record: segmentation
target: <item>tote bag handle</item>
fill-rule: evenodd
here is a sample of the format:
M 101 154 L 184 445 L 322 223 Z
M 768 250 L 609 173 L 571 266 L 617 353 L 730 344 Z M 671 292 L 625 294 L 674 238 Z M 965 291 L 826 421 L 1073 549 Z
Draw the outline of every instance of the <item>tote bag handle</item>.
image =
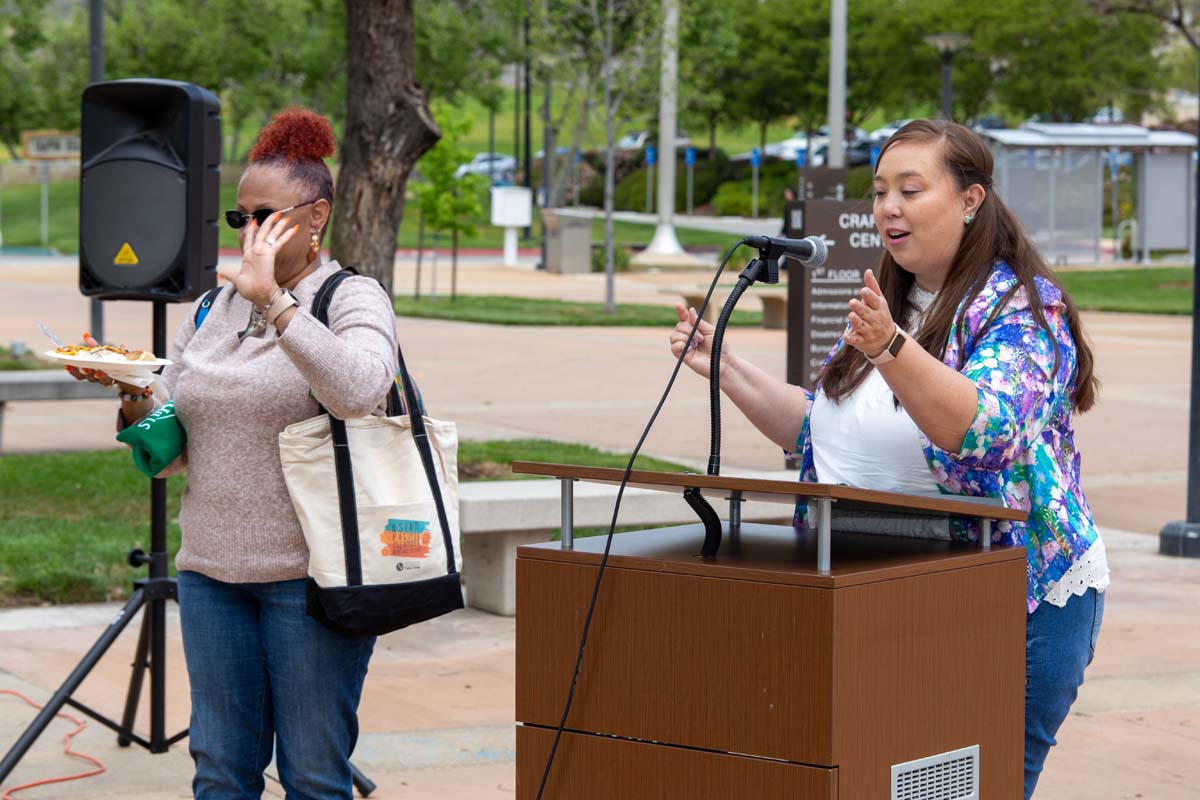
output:
M 319 412 L 328 415 L 334 450 L 334 458 L 346 570 L 347 586 L 362 586 L 362 572 L 357 514 L 350 449 L 344 421 L 336 418 L 321 406 Z M 447 573 L 457 573 L 454 545 L 423 415 L 423 409 L 406 368 L 401 348 L 397 345 L 399 373 L 406 409 L 414 410 L 410 417 L 414 439 L 434 501 L 447 555 Z M 351 268 L 345 268 L 326 279 L 315 296 L 312 305 L 312 313 L 324 326 L 329 327 L 328 314 L 334 292 L 343 280 L 359 273 Z M 389 393 L 389 416 L 397 416 L 400 411 L 397 388 L 394 381 Z

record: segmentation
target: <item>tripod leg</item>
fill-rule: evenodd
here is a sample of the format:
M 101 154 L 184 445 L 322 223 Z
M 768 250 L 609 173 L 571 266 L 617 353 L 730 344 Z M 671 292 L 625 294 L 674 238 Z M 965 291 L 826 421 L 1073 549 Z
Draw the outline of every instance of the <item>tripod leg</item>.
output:
M 22 734 L 0 763 L 0 784 L 5 779 L 62 707 L 66 701 L 124 629 L 145 601 L 144 591 L 138 589 L 133 595 L 86 655 Z
M 121 727 L 124 731 L 132 731 L 143 683 L 144 675 L 147 665 L 147 658 L 151 621 L 149 615 L 143 615 L 143 619 L 133 663 L 130 683 L 125 706 Z M 128 747 L 132 741 L 125 733 L 118 734 L 118 745 L 122 747 Z
M 351 764 L 353 784 L 363 798 L 367 798 L 376 788 L 376 784 L 372 781 L 353 764 Z

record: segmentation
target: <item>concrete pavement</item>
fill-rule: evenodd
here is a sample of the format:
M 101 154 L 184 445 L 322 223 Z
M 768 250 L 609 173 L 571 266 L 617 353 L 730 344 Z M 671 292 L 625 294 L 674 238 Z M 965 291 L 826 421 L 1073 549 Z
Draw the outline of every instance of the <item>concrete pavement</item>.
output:
M 1104 388 L 1097 408 L 1077 420 L 1077 435 L 1090 502 L 1107 539 L 1114 574 L 1097 659 L 1049 761 L 1039 798 L 1186 798 L 1200 783 L 1200 633 L 1200 563 L 1156 556 L 1158 528 L 1184 514 L 1190 319 L 1136 315 L 1086 314 Z M 540 436 L 627 450 L 636 440 L 670 372 L 665 329 L 503 327 L 402 319 L 396 325 L 433 413 L 458 421 L 463 438 Z M 381 785 L 377 798 L 488 798 L 512 796 L 513 620 L 466 611 L 381 639 L 367 683 L 356 762 Z M 18 689 L 44 702 L 112 618 L 114 606 L 13 609 L 0 613 L 0 688 Z M 74 266 L 69 260 L 6 260 L 0 267 L 0 344 L 19 339 L 39 348 L 38 320 L 70 339 L 87 323 L 87 302 L 76 292 Z M 78 750 L 99 756 L 111 769 L 99 778 L 27 792 L 27 798 L 165 798 L 189 796 L 190 761 L 182 744 L 162 756 L 115 748 L 111 734 L 93 722 L 76 740 Z M 12 404 L 6 418 L 5 450 L 35 451 L 112 446 L 112 402 Z M 698 464 L 707 452 L 707 394 L 704 380 L 684 372 L 644 448 L 645 453 Z M 601 276 L 557 276 L 477 262 L 460 265 L 459 291 L 600 300 Z M 127 633 L 80 690 L 80 700 L 119 714 L 136 635 Z M 781 455 L 735 414 L 725 414 L 724 462 L 730 469 L 778 469 Z M 8 783 L 80 769 L 59 752 L 66 723 L 55 722 Z M 777 375 L 784 371 L 784 332 L 736 329 L 729 334 L 728 345 Z M 698 275 L 620 275 L 617 300 L 671 304 L 662 287 L 704 281 Z M 133 344 L 149 339 L 149 307 L 143 303 L 107 303 L 108 339 Z M 168 728 L 186 726 L 187 691 L 176 627 L 170 622 Z M 6 748 L 34 714 L 13 698 L 0 694 L 0 748 Z M 412 264 L 397 263 L 397 291 L 413 284 Z M 170 308 L 171 326 L 182 320 L 183 307 Z

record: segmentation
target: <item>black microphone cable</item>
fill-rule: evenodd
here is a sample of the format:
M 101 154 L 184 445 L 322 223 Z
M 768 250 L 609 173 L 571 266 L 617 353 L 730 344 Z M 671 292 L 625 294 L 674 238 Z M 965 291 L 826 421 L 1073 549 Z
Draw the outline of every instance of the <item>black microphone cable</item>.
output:
M 573 701 L 595 607 L 597 602 L 601 581 L 609 556 L 624 490 L 630 477 L 636 459 L 671 390 L 689 349 L 690 344 L 698 329 L 701 320 L 722 273 L 733 254 L 747 239 L 742 239 L 730 248 L 718 268 L 697 313 L 697 318 L 672 371 L 665 389 L 637 442 L 624 471 L 618 492 L 602 558 L 596 576 L 593 590 L 586 615 L 577 658 L 565 706 L 553 742 L 536 795 L 537 800 L 541 800 Z

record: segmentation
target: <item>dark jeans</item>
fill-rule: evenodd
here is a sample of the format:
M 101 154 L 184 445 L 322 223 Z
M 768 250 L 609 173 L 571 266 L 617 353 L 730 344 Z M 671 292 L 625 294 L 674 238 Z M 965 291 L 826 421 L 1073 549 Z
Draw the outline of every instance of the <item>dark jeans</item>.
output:
M 1093 660 L 1104 609 L 1104 595 L 1090 588 L 1085 594 L 1071 597 L 1063 609 L 1044 602 L 1027 618 L 1027 668 L 1025 714 L 1024 795 L 1027 800 L 1032 797 L 1049 750 L 1056 744 L 1055 735 L 1074 702 L 1086 668 Z
M 349 800 L 352 796 L 350 758 L 358 735 L 357 708 L 375 639 L 352 639 L 335 634 L 305 615 L 305 581 L 299 580 L 252 584 L 229 584 L 186 570 L 178 575 L 179 603 L 183 641 L 191 689 L 190 751 L 196 766 L 192 792 L 200 800 L 239 800 L 262 797 L 265 770 L 275 749 L 279 776 L 288 798 Z

